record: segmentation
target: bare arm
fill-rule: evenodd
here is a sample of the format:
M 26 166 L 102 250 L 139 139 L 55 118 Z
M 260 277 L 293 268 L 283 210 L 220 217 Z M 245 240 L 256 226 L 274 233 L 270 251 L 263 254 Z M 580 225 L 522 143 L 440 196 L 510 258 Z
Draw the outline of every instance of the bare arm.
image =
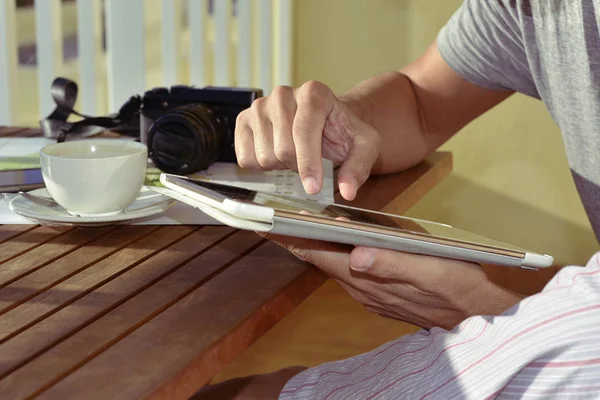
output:
M 381 148 L 380 155 L 371 172 L 377 174 L 396 172 L 415 165 L 450 138 L 463 127 L 510 96 L 513 92 L 491 90 L 482 88 L 470 83 L 453 71 L 443 59 L 435 41 L 422 56 L 398 72 L 387 72 L 366 80 L 340 96 L 343 102 L 350 108 L 364 121 L 375 128 L 381 136 Z
M 424 55 L 400 71 L 381 74 L 362 82 L 346 93 L 337 96 L 322 82 L 309 81 L 297 88 L 277 87 L 269 96 L 255 100 L 250 108 L 239 114 L 236 125 L 235 143 L 238 162 L 242 167 L 262 170 L 291 169 L 298 171 L 307 193 L 315 194 L 321 189 L 323 180 L 322 157 L 341 165 L 339 181 L 341 195 L 348 200 L 354 200 L 357 191 L 371 174 L 392 173 L 415 165 L 472 120 L 510 96 L 512 92 L 484 89 L 468 82 L 452 70 L 443 59 L 434 42 Z

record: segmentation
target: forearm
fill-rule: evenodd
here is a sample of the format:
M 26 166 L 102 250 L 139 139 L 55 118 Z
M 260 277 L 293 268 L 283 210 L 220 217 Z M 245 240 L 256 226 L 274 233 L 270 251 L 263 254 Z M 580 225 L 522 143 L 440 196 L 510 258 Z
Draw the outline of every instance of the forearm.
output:
M 409 64 L 399 72 L 387 72 L 366 80 L 340 96 L 343 102 L 347 104 L 366 122 L 375 128 L 381 136 L 381 149 L 380 156 L 372 171 L 375 174 L 395 172 L 409 167 L 419 162 L 473 120 L 510 96 L 512 91 L 496 91 L 477 86 L 465 80 L 449 67 L 440 54 L 435 41 L 420 58 Z
M 427 141 L 425 129 L 426 123 L 411 81 L 406 75 L 398 72 L 386 72 L 365 80 L 347 92 L 340 95 L 340 100 L 345 104 L 364 121 L 376 129 L 381 136 L 381 153 L 372 171 L 374 175 L 394 172 L 408 168 L 420 162 L 433 150 Z

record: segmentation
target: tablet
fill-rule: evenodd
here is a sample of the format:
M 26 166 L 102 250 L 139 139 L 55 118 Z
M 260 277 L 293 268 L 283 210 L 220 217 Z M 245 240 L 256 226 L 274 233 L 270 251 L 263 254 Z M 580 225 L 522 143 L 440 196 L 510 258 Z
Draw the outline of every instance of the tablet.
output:
M 360 246 L 367 246 L 480 263 L 531 269 L 550 267 L 553 263 L 553 257 L 533 252 L 439 223 L 342 205 L 327 203 L 198 180 L 162 173 L 159 180 L 166 188 L 152 187 L 153 189 L 197 208 L 226 225 L 236 228 Z

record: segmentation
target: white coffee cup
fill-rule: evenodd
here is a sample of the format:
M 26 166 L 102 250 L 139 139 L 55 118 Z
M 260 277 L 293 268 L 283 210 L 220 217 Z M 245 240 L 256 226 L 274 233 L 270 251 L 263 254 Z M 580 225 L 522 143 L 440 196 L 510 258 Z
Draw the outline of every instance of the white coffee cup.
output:
M 41 169 L 46 188 L 52 198 L 71 214 L 89 217 L 115 215 L 120 213 L 135 200 L 139 194 L 145 180 L 148 157 L 148 149 L 144 144 L 127 140 L 113 139 L 85 139 L 48 145 L 40 150 Z

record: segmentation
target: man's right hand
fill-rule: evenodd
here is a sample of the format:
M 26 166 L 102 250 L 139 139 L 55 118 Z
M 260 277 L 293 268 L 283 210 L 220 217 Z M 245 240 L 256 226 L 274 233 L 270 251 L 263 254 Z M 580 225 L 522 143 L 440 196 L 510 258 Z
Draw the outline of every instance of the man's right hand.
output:
M 359 188 L 365 183 L 380 153 L 380 136 L 374 128 L 364 122 L 325 85 L 319 82 L 310 81 L 298 88 L 282 86 L 275 88 L 271 95 L 255 100 L 251 107 L 240 113 L 236 121 L 235 148 L 239 165 L 244 168 L 263 170 L 290 169 L 298 172 L 302 180 L 305 191 L 309 194 L 316 194 L 321 190 L 324 174 L 322 166 L 322 157 L 340 165 L 338 180 L 340 192 L 345 199 L 350 201 L 354 199 Z

